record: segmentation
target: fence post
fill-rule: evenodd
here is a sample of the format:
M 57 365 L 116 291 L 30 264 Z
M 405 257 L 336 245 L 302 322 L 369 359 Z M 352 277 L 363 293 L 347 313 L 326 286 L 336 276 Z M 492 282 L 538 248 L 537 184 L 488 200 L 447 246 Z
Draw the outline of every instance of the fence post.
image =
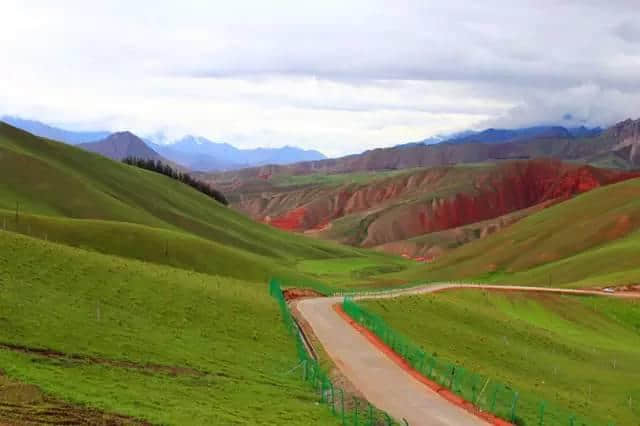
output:
M 574 426 L 575 424 L 576 417 L 575 415 L 571 415 L 571 417 L 569 419 L 569 426 Z
M 359 402 L 357 398 L 355 397 L 353 397 L 354 405 L 354 416 L 353 421 L 354 419 L 353 425 L 356 426 L 358 425 L 358 414 Z
M 497 383 L 494 387 L 494 391 L 492 396 L 491 409 L 490 411 L 495 414 L 495 408 L 497 397 L 499 390 L 499 386 Z
M 478 376 L 476 375 L 473 376 L 472 387 L 472 403 L 475 405 L 477 405 L 478 394 L 477 392 Z
M 516 413 L 515 415 L 516 411 L 517 404 L 519 397 L 519 393 L 516 391 L 514 391 L 514 394 L 511 407 L 511 421 L 513 422 L 515 421 Z
M 449 379 L 449 387 L 452 391 L 456 392 L 455 391 L 453 388 L 454 383 L 455 369 L 456 369 L 455 365 L 451 365 L 451 371 Z
M 544 421 L 545 407 L 546 403 L 543 401 L 542 400 L 540 404 L 539 415 L 539 419 L 538 426 L 542 426 L 544 425 Z
M 341 411 L 341 415 L 342 425 L 344 426 L 345 424 L 345 419 L 344 400 L 344 392 L 341 388 L 337 389 L 340 391 Z
M 308 376 L 309 378 L 309 373 L 307 370 L 307 361 L 306 359 L 302 361 L 302 381 L 303 379 L 306 383 Z
M 433 375 L 432 375 L 434 367 L 435 367 L 436 360 L 434 356 L 432 356 L 430 357 L 429 366 L 429 372 L 428 374 L 430 378 L 433 378 Z
M 312 362 L 310 368 L 312 373 L 311 377 L 311 381 L 314 388 L 315 388 L 315 384 L 316 370 L 315 366 Z
M 386 426 L 391 426 L 393 425 L 393 421 L 389 415 L 385 412 L 384 415 L 386 422 Z
M 333 383 L 329 381 L 331 392 L 331 400 L 332 412 L 335 416 L 336 412 L 335 403 L 335 398 L 334 387 Z
M 369 401 L 368 406 L 368 414 L 369 426 L 374 426 L 374 420 L 373 415 L 374 417 L 373 407 Z

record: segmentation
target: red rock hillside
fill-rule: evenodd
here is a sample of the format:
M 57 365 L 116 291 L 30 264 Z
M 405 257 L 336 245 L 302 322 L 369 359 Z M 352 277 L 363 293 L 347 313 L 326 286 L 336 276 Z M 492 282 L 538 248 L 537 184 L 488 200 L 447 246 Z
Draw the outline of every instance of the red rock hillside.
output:
M 559 201 L 593 188 L 640 176 L 636 173 L 616 171 L 564 163 L 554 160 L 530 160 L 478 166 L 454 166 L 415 170 L 359 184 L 350 183 L 336 186 L 308 186 L 243 194 L 235 206 L 255 218 L 282 229 L 300 232 L 314 230 L 320 236 L 359 246 L 371 247 L 491 219 L 552 200 Z

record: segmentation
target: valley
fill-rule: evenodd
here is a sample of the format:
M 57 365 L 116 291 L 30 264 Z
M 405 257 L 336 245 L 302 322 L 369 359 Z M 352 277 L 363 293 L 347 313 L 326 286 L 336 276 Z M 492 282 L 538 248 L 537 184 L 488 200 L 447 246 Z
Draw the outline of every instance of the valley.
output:
M 337 173 L 286 174 L 241 178 L 242 173 L 192 174 L 223 193 L 230 203 L 228 207 L 180 181 L 76 147 L 41 138 L 0 123 L 0 251 L 3 335 L 0 339 L 1 376 L 0 416 L 20 421 L 42 419 L 37 407 L 62 407 L 55 418 L 65 421 L 78 416 L 97 416 L 114 423 L 221 424 L 336 424 L 332 410 L 316 404 L 317 394 L 296 375 L 296 348 L 280 322 L 278 309 L 265 290 L 265 283 L 276 276 L 287 288 L 313 299 L 298 303 L 313 333 L 318 362 L 334 377 L 343 377 L 338 336 L 317 327 L 330 314 L 310 313 L 301 306 L 325 306 L 328 313 L 341 298 L 321 298 L 325 295 L 348 293 L 357 295 L 410 287 L 388 300 L 371 300 L 364 304 L 420 345 L 426 336 L 433 351 L 481 374 L 522 389 L 521 419 L 533 419 L 538 406 L 526 401 L 543 401 L 563 419 L 573 414 L 626 423 L 633 410 L 610 410 L 624 395 L 606 391 L 613 399 L 591 400 L 569 394 L 580 372 L 605 362 L 601 355 L 575 358 L 576 349 L 567 349 L 572 333 L 584 335 L 592 320 L 626 342 L 613 352 L 598 331 L 589 335 L 598 352 L 621 362 L 618 373 L 633 382 L 635 368 L 624 360 L 633 358 L 635 301 L 596 301 L 588 305 L 569 296 L 487 293 L 475 290 L 412 297 L 412 285 L 453 280 L 575 288 L 632 288 L 637 281 L 636 254 L 638 173 L 632 170 L 610 169 L 550 158 Z M 502 332 L 517 340 L 525 328 L 529 334 L 509 352 L 499 352 L 497 330 L 479 330 L 481 324 L 499 324 L 507 314 L 522 321 L 537 312 L 546 321 L 573 310 L 582 321 L 545 335 L 541 323 L 514 323 Z M 461 410 L 420 383 L 408 385 L 402 373 L 396 371 L 398 391 L 408 386 L 444 419 L 442 424 L 473 423 L 478 414 L 473 407 Z M 520 373 L 506 376 L 500 370 L 519 354 L 560 348 L 551 362 L 564 366 L 564 373 L 546 380 L 542 389 L 530 375 L 537 371 L 516 363 L 510 366 Z M 396 417 L 413 418 L 412 424 L 422 424 L 420 411 L 406 413 L 406 401 L 392 405 L 386 396 L 374 395 L 356 378 L 349 391 Z M 447 344 L 463 338 L 440 330 L 464 328 L 470 314 L 475 328 L 464 329 L 481 353 Z M 367 348 L 359 356 L 395 357 L 393 349 Z M 628 312 L 620 303 L 629 303 L 628 325 L 613 322 L 613 312 Z M 620 380 L 609 374 L 607 380 L 583 384 L 605 389 Z M 10 389 L 32 389 L 30 396 L 10 397 Z M 345 319 L 334 318 L 336 327 L 349 327 Z M 619 390 L 635 398 L 633 385 Z M 425 329 L 420 318 L 434 318 Z M 122 138 L 124 148 L 137 139 Z
M 213 180 L 230 195 L 232 206 L 258 220 L 282 229 L 306 233 L 313 236 L 359 247 L 370 247 L 401 255 L 434 259 L 450 248 L 488 234 L 531 213 L 595 188 L 640 176 L 636 173 L 580 166 L 547 159 L 489 164 L 454 166 L 365 174 L 328 175 L 324 180 L 302 184 L 302 176 L 289 180 L 290 184 L 241 182 L 235 189 Z
M 161 0 L 152 2 L 2 1 L 0 89 L 0 426 L 90 425 L 235 426 L 640 426 L 640 9 L 635 2 L 466 0 L 295 2 Z

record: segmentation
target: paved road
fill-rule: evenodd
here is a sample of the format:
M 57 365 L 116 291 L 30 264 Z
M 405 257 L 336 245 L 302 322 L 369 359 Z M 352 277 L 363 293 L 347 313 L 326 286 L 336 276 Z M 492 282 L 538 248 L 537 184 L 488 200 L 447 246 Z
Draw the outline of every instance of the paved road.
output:
M 411 426 L 425 425 L 436 426 L 487 425 L 485 421 L 450 403 L 425 385 L 418 381 L 382 352 L 337 314 L 332 306 L 342 301 L 341 297 L 302 299 L 296 303 L 300 314 L 307 320 L 324 349 L 344 375 L 359 389 L 367 400 L 397 419 L 405 418 Z M 638 293 L 625 295 L 600 291 L 557 289 L 532 287 L 448 284 L 434 284 L 423 287 L 408 289 L 392 293 L 355 297 L 359 299 L 392 297 L 433 292 L 459 288 L 469 288 L 542 292 L 569 294 L 593 294 L 618 297 L 640 297 Z

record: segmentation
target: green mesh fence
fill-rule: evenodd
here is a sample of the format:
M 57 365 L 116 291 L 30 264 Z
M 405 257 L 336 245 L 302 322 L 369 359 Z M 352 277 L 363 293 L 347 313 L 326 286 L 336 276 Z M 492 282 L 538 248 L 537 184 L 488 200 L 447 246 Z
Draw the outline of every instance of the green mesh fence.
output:
M 342 425 L 376 426 L 381 425 L 400 425 L 395 421 L 389 415 L 370 404 L 357 398 L 348 398 L 343 389 L 334 385 L 326 372 L 322 369 L 317 361 L 309 355 L 302 338 L 284 297 L 280 281 L 272 278 L 269 283 L 269 293 L 277 301 L 286 330 L 294 339 L 299 360 L 302 367 L 302 377 L 317 393 L 319 402 L 326 404 L 331 412 L 338 418 Z
M 602 426 L 607 424 L 588 420 L 563 409 L 551 405 L 531 395 L 524 395 L 504 384 L 427 353 L 421 348 L 388 326 L 382 318 L 368 311 L 349 297 L 344 297 L 343 310 L 354 320 L 372 332 L 404 359 L 416 370 L 426 377 L 474 404 L 480 410 L 491 413 L 517 425 L 556 426 Z

